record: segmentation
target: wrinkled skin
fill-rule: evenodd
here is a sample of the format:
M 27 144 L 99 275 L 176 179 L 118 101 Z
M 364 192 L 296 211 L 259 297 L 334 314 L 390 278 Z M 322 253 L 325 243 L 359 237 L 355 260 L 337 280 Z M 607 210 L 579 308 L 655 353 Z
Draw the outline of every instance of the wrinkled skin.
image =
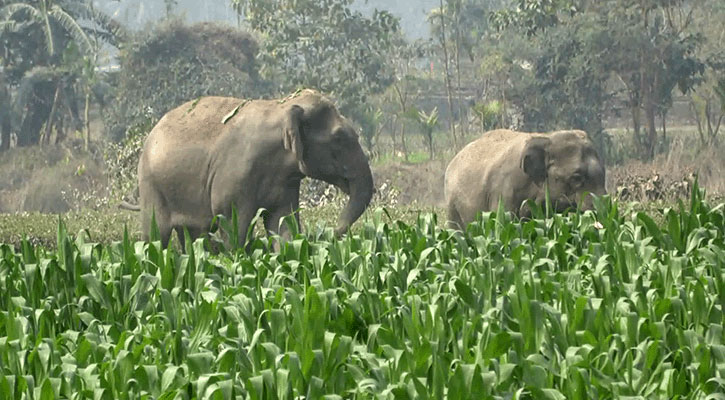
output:
M 543 206 L 547 187 L 552 205 L 558 211 L 576 207 L 587 209 L 592 208 L 592 197 L 585 194 L 605 195 L 605 170 L 601 160 L 585 132 L 577 130 L 559 131 L 546 134 L 516 132 L 502 129 L 488 132 L 462 149 L 448 165 L 445 175 L 445 193 L 449 226 L 462 229 L 473 220 L 479 211 L 496 211 L 501 200 L 504 209 L 525 218 L 531 215 L 525 202 L 528 198 Z
M 214 216 L 220 214 L 231 217 L 233 205 L 237 212 L 241 245 L 250 222 L 261 207 L 266 209 L 265 227 L 269 231 L 281 230 L 283 235 L 287 234 L 285 225 L 279 228 L 280 218 L 293 213 L 299 223 L 298 215 L 300 182 L 306 176 L 320 179 L 335 185 L 349 195 L 349 201 L 340 215 L 336 233 L 342 235 L 367 207 L 374 191 L 370 167 L 353 128 L 328 99 L 310 89 L 281 100 L 246 100 L 223 97 L 204 97 L 184 104 L 166 114 L 151 131 L 144 145 L 138 167 L 139 205 L 144 236 L 149 234 L 153 212 L 160 231 L 162 242 L 167 245 L 172 230 L 176 230 L 183 248 L 183 227 L 187 228 L 193 239 L 207 232 Z

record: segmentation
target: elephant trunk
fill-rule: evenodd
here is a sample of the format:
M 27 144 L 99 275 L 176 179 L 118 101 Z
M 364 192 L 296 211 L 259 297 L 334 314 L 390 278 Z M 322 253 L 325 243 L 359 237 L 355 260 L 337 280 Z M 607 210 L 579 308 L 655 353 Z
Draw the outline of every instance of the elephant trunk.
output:
M 594 199 L 592 195 L 598 196 L 602 196 L 606 194 L 606 181 L 605 179 L 606 175 L 605 168 L 597 156 L 590 156 L 585 161 L 585 170 L 588 177 L 590 177 L 590 182 L 586 191 L 586 195 L 581 203 L 581 210 L 590 210 L 594 208 Z
M 348 180 L 348 188 L 349 200 L 339 217 L 337 227 L 335 230 L 336 235 L 339 236 L 347 232 L 349 228 L 362 214 L 370 202 L 374 191 L 372 174 L 368 165 L 364 165 L 360 174 Z

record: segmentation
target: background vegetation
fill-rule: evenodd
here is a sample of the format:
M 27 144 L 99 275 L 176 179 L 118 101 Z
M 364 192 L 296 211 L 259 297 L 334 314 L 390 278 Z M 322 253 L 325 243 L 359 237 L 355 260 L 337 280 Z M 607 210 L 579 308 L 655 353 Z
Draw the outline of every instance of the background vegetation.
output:
M 227 3 L 171 1 L 139 2 L 41 0 L 0 2 L 0 66 L 0 149 L 42 146 L 67 155 L 69 165 L 61 176 L 58 162 L 31 166 L 22 182 L 6 182 L 0 197 L 0 210 L 65 210 L 114 202 L 132 189 L 139 146 L 157 119 L 176 104 L 207 94 L 274 98 L 306 85 L 328 92 L 360 127 L 361 139 L 374 163 L 445 159 L 481 132 L 499 127 L 541 131 L 577 127 L 589 133 L 610 166 L 637 160 L 654 160 L 679 141 L 692 150 L 689 164 L 702 149 L 719 149 L 725 109 L 724 6 L 716 0 L 626 2 L 621 0 L 592 1 L 578 0 L 445 0 L 413 6 L 388 10 L 354 0 L 304 1 L 231 0 Z M 28 191 L 32 174 L 55 175 L 55 184 Z M 72 200 L 66 193 L 84 192 L 92 181 L 98 202 Z M 61 187 L 66 197 L 43 209 L 33 205 L 53 202 L 25 198 L 45 191 L 60 200 Z M 0 160 L 3 172 L 17 169 L 5 155 Z M 699 171 L 714 161 L 709 159 L 693 166 Z M 202 15 L 218 20 L 188 24 L 187 20 L 200 21 Z

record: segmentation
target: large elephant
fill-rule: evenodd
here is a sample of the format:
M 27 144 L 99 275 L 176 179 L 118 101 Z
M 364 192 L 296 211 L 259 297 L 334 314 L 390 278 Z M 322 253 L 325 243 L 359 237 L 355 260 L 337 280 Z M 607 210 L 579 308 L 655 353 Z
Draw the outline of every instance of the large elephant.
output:
M 193 239 L 207 232 L 215 214 L 232 215 L 232 206 L 236 207 L 242 243 L 247 228 L 260 208 L 268 210 L 265 229 L 276 231 L 282 216 L 293 214 L 298 219 L 300 181 L 307 176 L 334 184 L 349 195 L 349 201 L 340 216 L 336 231 L 338 235 L 346 232 L 349 227 L 365 210 L 373 195 L 373 180 L 368 161 L 359 143 L 357 134 L 348 120 L 341 115 L 330 100 L 316 91 L 306 89 L 281 100 L 247 100 L 225 97 L 205 97 L 186 103 L 167 113 L 147 136 L 138 165 L 138 190 L 143 234 L 148 236 L 153 212 L 160 231 L 162 242 L 167 245 L 172 230 L 176 230 L 183 246 L 183 226 L 188 230 Z
M 547 187 L 551 203 L 558 212 L 579 204 L 581 209 L 591 208 L 591 196 L 584 197 L 585 193 L 600 195 L 605 193 L 605 169 L 599 156 L 585 132 L 578 130 L 559 131 L 548 133 L 527 133 L 501 129 L 488 132 L 466 146 L 452 159 L 445 172 L 445 194 L 449 224 L 454 227 L 463 228 L 474 219 L 477 212 L 497 210 L 500 200 L 504 209 L 520 216 L 529 216 L 530 210 L 525 205 L 525 200 L 530 199 L 540 204 L 544 203 Z

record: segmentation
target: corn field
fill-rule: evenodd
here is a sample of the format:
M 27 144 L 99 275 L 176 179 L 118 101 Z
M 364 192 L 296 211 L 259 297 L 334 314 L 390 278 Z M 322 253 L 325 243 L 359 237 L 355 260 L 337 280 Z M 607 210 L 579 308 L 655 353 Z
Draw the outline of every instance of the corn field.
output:
M 274 238 L 254 238 L 247 251 L 238 248 L 209 253 L 209 239 L 188 243 L 184 255 L 173 249 L 161 249 L 159 241 L 134 242 L 128 239 L 108 245 L 93 243 L 86 233 L 71 236 L 59 221 L 56 252 L 24 243 L 19 249 L 0 244 L 0 399 L 665 399 L 723 399 L 725 390 L 725 338 L 723 330 L 725 295 L 725 209 L 710 205 L 695 188 L 690 203 L 662 211 L 662 218 L 620 211 L 619 204 L 606 197 L 597 200 L 595 210 L 564 215 L 536 211 L 536 218 L 518 222 L 502 211 L 483 214 L 464 232 L 442 229 L 434 214 L 421 214 L 414 224 L 392 221 L 379 209 L 350 236 L 337 240 L 330 229 L 316 228 L 283 244 L 278 252 L 269 250 Z

